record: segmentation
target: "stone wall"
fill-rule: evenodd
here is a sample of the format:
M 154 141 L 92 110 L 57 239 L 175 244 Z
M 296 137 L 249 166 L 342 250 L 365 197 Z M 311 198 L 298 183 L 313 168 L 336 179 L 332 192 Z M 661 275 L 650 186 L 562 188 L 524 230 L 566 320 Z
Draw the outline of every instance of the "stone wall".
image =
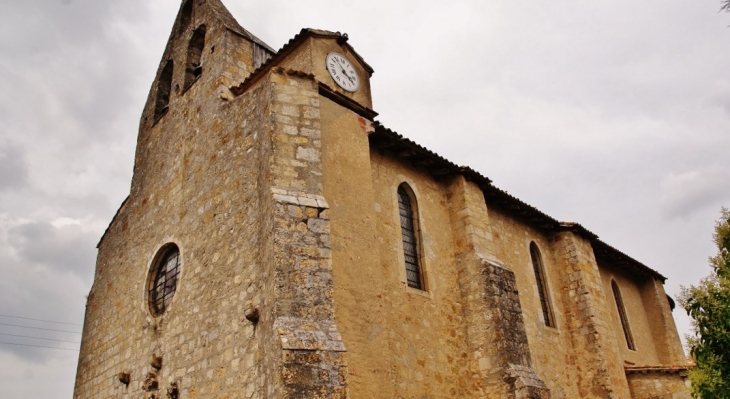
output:
M 576 379 L 580 397 L 602 397 L 621 398 L 629 396 L 628 387 L 623 371 L 622 360 L 616 349 L 618 345 L 609 314 L 600 276 L 590 243 L 571 232 L 560 233 L 556 238 L 561 279 L 561 286 L 565 320 L 565 327 L 570 336 L 572 347 L 570 364 L 577 372 Z
M 618 345 L 617 347 L 623 361 L 630 365 L 638 365 L 661 364 L 658 357 L 652 332 L 653 328 L 649 321 L 649 314 L 645 308 L 642 297 L 642 287 L 647 283 L 645 278 L 638 279 L 612 267 L 602 266 L 600 270 L 605 297 L 612 328 Z M 630 350 L 627 342 L 619 315 L 611 284 L 614 280 L 619 288 L 626 313 L 635 348 Z
M 464 329 L 456 273 L 452 256 L 441 256 L 452 251 L 451 229 L 445 228 L 450 222 L 444 185 L 424 178 L 421 172 L 380 156 L 369 149 L 367 136 L 372 127 L 369 121 L 329 100 L 321 98 L 324 193 L 330 206 L 336 320 L 344 341 L 349 372 L 349 390 L 351 398 L 396 397 L 469 397 L 469 392 L 465 390 L 469 376 L 463 373 L 467 356 L 464 345 Z M 406 287 L 396 190 L 402 181 L 408 181 L 415 192 L 419 214 L 427 215 L 422 227 L 427 292 Z
M 631 391 L 632 398 L 637 399 L 690 399 L 690 383 L 687 375 L 686 368 L 681 367 L 677 368 L 640 368 L 626 371 Z
M 393 395 L 395 386 L 393 359 L 388 355 L 390 320 L 383 316 L 389 303 L 388 294 L 383 292 L 379 248 L 382 244 L 377 234 L 375 217 L 373 185 L 370 170 L 370 155 L 367 137 L 371 124 L 359 116 L 324 97 L 320 97 L 322 139 L 323 189 L 330 206 L 332 262 L 333 266 L 335 317 L 345 344 L 348 350 L 346 354 L 349 373 L 349 393 L 351 398 L 364 398 Z
M 522 397 L 529 398 L 549 397 L 549 390 L 533 370 L 529 345 L 514 272 L 498 261 L 492 249 L 494 236 L 483 194 L 476 185 L 459 176 L 453 179 L 449 188 L 449 205 L 455 240 L 455 256 L 467 333 L 466 344 L 469 354 L 469 368 L 472 378 L 468 391 L 473 397 L 506 398 Z
M 530 355 L 513 273 L 502 266 L 494 266 L 477 255 L 475 248 L 488 249 L 489 228 L 483 197 L 477 187 L 471 187 L 469 196 L 448 183 L 436 181 L 418 168 L 397 161 L 391 156 L 374 151 L 362 152 L 369 131 L 367 121 L 327 100 L 322 100 L 323 145 L 325 194 L 331 207 L 333 261 L 337 322 L 347 349 L 351 397 L 518 397 L 515 391 L 525 392 L 528 398 L 547 394 L 547 390 L 530 366 Z M 426 277 L 426 291 L 406 287 L 396 190 L 402 182 L 408 183 L 415 193 L 424 249 L 423 266 Z M 464 292 L 460 283 L 473 284 L 474 293 Z M 362 174 L 362 164 L 371 165 L 371 176 Z M 463 248 L 463 256 L 454 258 L 454 248 Z
M 209 396 L 244 391 L 249 398 L 265 389 L 267 374 L 256 370 L 262 367 L 263 325 L 270 321 L 264 314 L 258 326 L 244 318 L 246 310 L 267 303 L 261 282 L 265 271 L 260 247 L 266 239 L 255 227 L 267 225 L 258 212 L 265 206 L 258 193 L 257 184 L 261 179 L 255 166 L 261 157 L 255 136 L 265 118 L 259 105 L 266 90 L 259 90 L 238 101 L 236 109 L 219 109 L 215 115 L 234 126 L 248 125 L 242 129 L 209 129 L 202 134 L 181 124 L 173 130 L 166 121 L 160 121 L 158 130 L 149 135 L 161 138 L 150 145 L 158 148 L 155 169 L 145 172 L 158 175 L 136 191 L 121 210 L 100 244 L 96 278 L 89 297 L 75 393 L 76 398 L 123 397 L 140 394 L 148 374 L 156 373 L 162 392 L 175 382 L 185 397 Z M 171 241 L 179 246 L 182 263 L 177 291 L 169 308 L 159 317 L 152 317 L 147 306 L 146 289 L 152 260 L 161 246 Z M 152 355 L 162 356 L 162 369 L 156 372 L 148 362 Z M 120 372 L 130 373 L 131 381 L 128 387 L 113 378 Z M 236 115 L 247 116 L 247 121 L 237 120 Z
M 271 75 L 272 85 L 275 95 L 273 109 L 272 153 L 270 167 L 271 190 L 276 203 L 274 211 L 274 242 L 273 253 L 275 272 L 275 335 L 280 341 L 283 358 L 281 369 L 282 383 L 274 389 L 275 397 L 292 398 L 344 398 L 347 394 L 347 365 L 343 355 L 345 349 L 334 319 L 333 284 L 329 206 L 323 196 L 321 149 L 321 131 L 318 86 L 311 76 L 301 73 L 290 73 L 278 68 Z
M 499 333 L 497 323 L 492 323 L 492 309 L 484 298 L 488 280 L 484 275 L 483 265 L 490 266 L 485 262 L 492 238 L 486 205 L 481 191 L 463 178 L 455 178 L 449 188 L 449 205 L 451 217 L 451 224 L 454 231 L 454 253 L 466 330 L 465 345 L 468 353 L 467 370 L 472 377 L 468 382 L 467 391 L 476 397 L 486 397 L 490 394 L 496 397 L 507 395 L 508 387 L 499 381 L 500 375 L 496 372 L 493 379 L 488 378 L 495 370 L 502 366 L 493 360 L 497 347 L 491 344 L 490 337 L 495 337 Z
M 317 81 L 322 82 L 345 97 L 350 98 L 368 108 L 372 108 L 372 100 L 369 77 L 370 73 L 365 66 L 360 64 L 348 45 L 338 45 L 336 41 L 338 34 L 330 32 L 322 31 L 322 35 L 332 36 L 336 39 L 329 38 L 324 40 L 318 39 L 316 33 L 291 51 L 279 64 L 283 67 L 313 75 Z M 355 92 L 351 92 L 340 89 L 326 69 L 325 58 L 329 52 L 336 52 L 349 58 L 360 78 L 360 88 Z
M 262 165 L 270 150 L 260 133 L 269 131 L 270 88 L 264 84 L 229 103 L 220 98 L 222 91 L 221 75 L 231 80 L 244 79 L 250 69 L 235 58 L 237 49 L 251 45 L 216 22 L 216 16 L 200 8 L 186 30 L 175 29 L 163 60 L 174 58 L 173 88 L 182 86 L 184 61 L 189 33 L 202 22 L 208 24 L 203 59 L 203 75 L 186 91 L 172 90 L 169 110 L 157 120 L 151 120 L 155 85 L 142 118 L 131 193 L 100 242 L 95 279 L 89 295 L 74 398 L 118 397 L 122 398 L 161 397 L 176 388 L 180 397 L 264 397 L 274 378 L 274 366 L 268 365 L 266 331 L 273 331 L 273 319 L 266 310 L 272 303 L 265 288 L 269 260 L 264 251 L 271 243 L 271 193 L 260 190 L 268 172 Z M 169 307 L 161 316 L 152 317 L 147 304 L 147 287 L 151 265 L 160 247 L 173 242 L 180 248 L 181 269 L 177 290 Z M 262 314 L 258 325 L 246 319 L 246 313 L 257 308 Z
M 510 268 L 514 273 L 533 366 L 536 372 L 549 388 L 553 398 L 567 398 L 578 397 L 575 363 L 572 344 L 569 331 L 566 327 L 565 307 L 563 301 L 564 292 L 561 288 L 561 277 L 560 264 L 556 258 L 556 246 L 549 236 L 524 224 L 494 205 L 489 210 L 489 221 L 492 240 L 489 250 L 492 255 Z M 542 256 L 545 285 L 545 290 L 549 300 L 555 323 L 554 327 L 547 326 L 542 313 L 540 300 L 530 254 L 530 242 L 536 244 Z
M 663 282 L 654 278 L 646 279 L 645 284 L 641 287 L 643 307 L 651 327 L 654 345 L 660 364 L 683 364 L 687 362 L 687 357 L 684 353 L 667 295 L 663 286 Z

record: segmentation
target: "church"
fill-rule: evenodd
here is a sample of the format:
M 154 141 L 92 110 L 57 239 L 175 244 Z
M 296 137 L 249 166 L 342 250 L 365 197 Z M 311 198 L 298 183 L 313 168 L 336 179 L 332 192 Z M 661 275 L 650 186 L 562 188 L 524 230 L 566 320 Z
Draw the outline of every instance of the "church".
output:
M 240 26 L 219 0 L 183 0 L 141 117 L 130 192 L 100 240 L 94 282 L 88 296 L 74 398 L 418 398 L 689 398 L 688 365 L 672 315 L 673 301 L 664 293 L 665 276 L 613 247 L 579 224 L 559 221 L 503 191 L 476 170 L 457 165 L 377 122 L 369 84 L 373 69 L 341 33 L 304 28 L 277 51 Z

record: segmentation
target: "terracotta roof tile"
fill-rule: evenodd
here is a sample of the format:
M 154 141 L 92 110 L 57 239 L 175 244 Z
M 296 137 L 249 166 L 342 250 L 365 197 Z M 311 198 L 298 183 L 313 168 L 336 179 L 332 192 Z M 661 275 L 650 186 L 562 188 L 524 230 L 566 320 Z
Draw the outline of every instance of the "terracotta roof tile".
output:
M 237 96 L 243 94 L 250 85 L 264 75 L 266 71 L 273 67 L 291 51 L 309 37 L 328 37 L 334 39 L 338 39 L 343 36 L 341 33 L 315 29 L 305 28 L 287 42 L 281 49 L 248 76 L 243 82 L 236 86 L 230 88 L 231 92 Z M 347 46 L 350 51 L 355 57 L 371 75 L 374 71 L 354 49 L 354 48 L 347 43 L 343 46 Z

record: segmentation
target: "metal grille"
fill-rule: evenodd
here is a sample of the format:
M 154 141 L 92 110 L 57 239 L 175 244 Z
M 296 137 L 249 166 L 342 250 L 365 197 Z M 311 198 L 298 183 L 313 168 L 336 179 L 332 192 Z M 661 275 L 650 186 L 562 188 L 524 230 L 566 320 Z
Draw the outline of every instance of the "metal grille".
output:
M 622 325 L 623 330 L 627 344 L 629 349 L 636 350 L 633 338 L 628 322 L 627 316 L 622 299 L 622 297 L 618 286 L 614 280 L 611 281 L 612 289 L 615 300 L 619 314 Z
M 162 314 L 171 301 L 176 289 L 176 285 L 180 269 L 179 255 L 179 251 L 176 246 L 172 246 L 165 254 L 159 262 L 155 273 L 155 277 L 151 285 L 149 292 L 149 297 L 151 308 L 155 314 Z
M 420 264 L 419 261 L 419 248 L 417 238 L 416 223 L 414 223 L 414 214 L 411 203 L 410 197 L 402 186 L 398 190 L 399 210 L 405 262 L 407 282 L 408 286 L 419 289 L 423 289 Z
M 530 246 L 530 250 L 533 267 L 540 300 L 545 323 L 548 327 L 553 327 L 555 326 L 549 304 L 548 299 L 541 256 L 539 250 L 533 241 Z

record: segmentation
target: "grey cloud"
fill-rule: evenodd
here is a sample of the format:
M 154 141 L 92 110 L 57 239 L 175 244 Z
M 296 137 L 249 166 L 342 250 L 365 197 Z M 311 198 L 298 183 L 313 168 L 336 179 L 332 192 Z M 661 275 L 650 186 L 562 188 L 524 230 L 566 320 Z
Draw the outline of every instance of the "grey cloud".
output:
M 0 241 L 0 261 L 3 277 L 0 281 L 0 314 L 80 324 L 80 314 L 73 310 L 83 306 L 85 289 L 79 279 L 69 273 L 61 273 L 28 263 L 11 254 L 5 242 Z M 46 346 L 77 349 L 78 344 L 48 340 L 78 341 L 81 334 L 49 330 L 59 330 L 81 332 L 81 326 L 49 323 L 4 317 L 0 317 L 0 333 L 9 335 L 0 335 L 0 341 L 17 345 L 0 345 L 0 357 L 6 352 L 16 357 L 13 361 L 27 363 L 29 368 L 33 368 L 52 359 L 68 357 L 69 351 L 57 351 L 25 345 Z M 35 337 L 44 339 L 26 338 Z
M 45 364 L 30 363 L 13 355 L 0 353 L 0 384 L 3 388 L 3 397 L 8 398 L 36 399 L 41 398 L 70 398 L 72 393 L 78 353 L 70 351 L 63 351 L 63 356 L 55 357 L 53 362 L 49 362 Z
M 143 18 L 149 6 L 148 2 L 136 1 L 115 2 L 86 0 L 65 2 L 46 0 L 27 2 L 12 2 L 1 7 L 10 9 L 0 14 L 0 46 L 6 55 L 0 62 L 0 86 L 15 94 L 11 97 L 5 97 L 6 104 L 0 103 L 1 113 L 14 115 L 15 131 L 30 135 L 32 139 L 53 137 L 57 146 L 68 154 L 80 154 L 91 143 L 106 141 L 115 134 L 118 127 L 133 130 L 136 125 L 135 119 L 128 120 L 125 104 L 138 95 L 134 90 L 138 88 L 139 52 L 133 39 L 134 22 Z M 20 34 L 24 40 L 16 40 Z
M 726 115 L 730 115 L 730 79 L 728 79 L 717 83 L 714 88 L 712 96 L 707 100 L 707 105 L 711 107 L 717 107 L 723 110 Z
M 0 261 L 3 277 L 0 281 L 0 314 L 80 324 L 82 315 L 76 309 L 83 308 L 84 296 L 88 291 L 93 270 L 95 250 L 94 243 L 96 234 L 85 233 L 80 227 L 75 225 L 56 227 L 46 222 L 32 222 L 8 228 L 8 219 L 0 223 Z M 77 349 L 80 336 L 81 327 L 77 325 L 48 323 L 0 316 L 0 341 L 16 345 L 0 344 L 0 355 L 11 354 L 15 357 L 13 361 L 32 369 L 41 368 L 51 360 L 67 359 L 74 351 L 52 350 L 35 346 Z
M 90 216 L 98 217 L 106 223 L 108 223 L 120 204 L 124 198 L 119 199 L 118 203 L 110 204 L 110 195 L 105 195 L 101 193 L 91 193 L 93 194 L 74 196 L 66 196 L 56 199 L 55 203 L 66 212 L 66 216 L 72 218 L 82 218 Z
M 28 185 L 28 165 L 25 156 L 25 152 L 19 145 L 9 142 L 0 142 L 0 192 L 24 187 Z
M 99 238 L 96 234 L 84 232 L 79 226 L 71 225 L 56 227 L 48 223 L 40 222 L 35 222 L 11 228 L 8 233 L 8 241 L 15 249 L 22 262 L 30 264 L 42 265 L 56 272 L 69 272 L 75 274 L 84 281 L 90 282 L 96 253 L 95 245 Z
M 686 218 L 703 209 L 710 206 L 718 207 L 724 203 L 730 202 L 730 170 L 715 168 L 706 170 L 694 171 L 677 174 L 668 174 L 661 183 L 662 194 L 661 207 L 663 215 L 667 218 Z
M 65 4 L 57 0 L 36 0 L 34 1 L 21 1 L 3 2 L 2 7 L 0 31 L 0 41 L 5 49 L 14 52 L 38 56 L 44 53 L 104 40 L 103 33 L 113 27 L 119 19 L 141 17 L 148 9 L 148 2 L 133 0 L 121 2 L 86 0 L 73 1 Z M 18 40 L 19 33 L 23 35 L 22 40 Z

